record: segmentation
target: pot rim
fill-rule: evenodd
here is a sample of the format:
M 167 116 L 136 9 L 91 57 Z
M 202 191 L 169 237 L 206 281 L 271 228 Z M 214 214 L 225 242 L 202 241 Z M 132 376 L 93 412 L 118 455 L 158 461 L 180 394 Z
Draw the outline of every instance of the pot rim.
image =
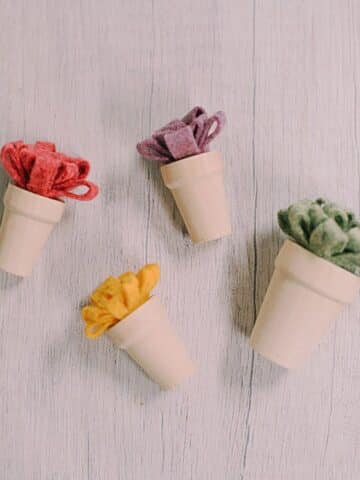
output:
M 275 261 L 275 268 L 283 271 L 297 279 L 301 283 L 323 295 L 331 299 L 341 303 L 351 303 L 357 295 L 360 287 L 360 277 L 340 267 L 308 250 L 291 239 L 286 239 Z

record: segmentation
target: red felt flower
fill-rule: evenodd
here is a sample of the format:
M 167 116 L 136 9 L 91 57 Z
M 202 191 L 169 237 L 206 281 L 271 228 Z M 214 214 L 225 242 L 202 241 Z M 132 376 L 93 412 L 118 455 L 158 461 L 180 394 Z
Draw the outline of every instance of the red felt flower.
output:
M 62 153 L 56 151 L 55 143 L 37 142 L 33 145 L 28 145 L 20 141 L 5 144 L 2 148 L 0 156 L 3 166 L 16 185 L 27 190 L 40 195 L 51 198 L 56 198 L 67 197 L 79 200 L 86 201 L 92 200 L 98 193 L 99 189 L 96 185 L 86 180 L 90 170 L 90 165 L 88 161 L 80 158 L 72 158 Z M 86 192 L 79 194 L 73 193 L 73 190 L 78 187 L 86 187 Z

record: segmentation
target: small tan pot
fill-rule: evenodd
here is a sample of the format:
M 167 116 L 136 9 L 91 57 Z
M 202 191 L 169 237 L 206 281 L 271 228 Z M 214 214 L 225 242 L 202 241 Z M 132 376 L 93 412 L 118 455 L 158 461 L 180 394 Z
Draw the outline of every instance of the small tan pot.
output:
M 299 366 L 306 360 L 325 334 L 345 304 L 351 303 L 357 296 L 360 285 L 360 279 L 351 273 L 317 256 L 291 241 L 287 240 L 282 247 L 276 259 L 274 272 L 250 339 L 251 346 L 262 355 L 286 368 L 294 368 Z
M 55 224 L 61 219 L 64 209 L 64 203 L 61 201 L 41 196 L 10 184 L 9 184 L 5 193 L 3 201 L 4 205 L 4 212 L 0 229 L 0 268 L 10 273 L 23 277 L 30 275 L 34 264 L 39 256 Z
M 165 310 L 158 297 L 154 296 L 127 317 L 106 332 L 113 342 L 122 349 L 126 351 L 135 362 L 139 364 L 152 380 L 159 384 L 164 389 L 169 389 L 175 387 L 193 374 L 194 366 L 182 342 L 177 335 L 169 321 Z
M 161 167 L 161 173 L 165 184 L 171 191 L 188 230 L 191 240 L 195 243 L 204 242 L 217 239 L 231 234 L 231 225 L 228 205 L 225 193 L 223 177 L 223 164 L 219 152 L 207 152 L 168 164 Z

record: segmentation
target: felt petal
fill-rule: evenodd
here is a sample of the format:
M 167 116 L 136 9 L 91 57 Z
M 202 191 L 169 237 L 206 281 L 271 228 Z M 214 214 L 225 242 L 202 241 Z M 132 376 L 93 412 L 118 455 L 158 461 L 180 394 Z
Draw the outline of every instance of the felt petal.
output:
M 114 277 L 108 277 L 104 282 L 97 287 L 92 294 L 90 298 L 92 304 L 97 307 L 103 309 L 106 307 L 107 301 L 111 299 L 114 295 L 118 293 L 118 284 Z
M 156 285 L 160 278 L 160 268 L 158 264 L 149 264 L 144 267 L 138 272 L 137 276 L 139 280 L 140 288 L 140 293 L 143 295 L 149 295 L 151 291 Z
M 105 311 L 91 305 L 83 308 L 81 313 L 84 321 L 86 325 L 85 328 L 85 333 L 88 338 L 95 338 L 99 336 L 111 326 L 116 323 L 116 319 L 112 315 Z
M 176 160 L 195 155 L 200 153 L 200 150 L 198 146 L 194 137 L 193 132 L 190 126 L 187 126 L 175 132 L 169 133 L 164 136 L 165 142 L 172 157 Z
M 122 283 L 122 292 L 125 300 L 125 304 L 130 311 L 134 309 L 139 303 L 140 292 L 139 289 L 139 281 L 134 273 L 132 278 Z
M 95 184 L 86 180 L 75 182 L 66 186 L 66 189 L 57 191 L 56 189 L 53 189 L 51 193 L 54 198 L 65 197 L 81 201 L 89 201 L 93 199 L 98 195 L 99 191 L 99 187 Z M 86 191 L 82 193 L 77 194 L 71 191 L 73 189 L 80 187 L 85 187 Z
M 195 139 L 196 139 L 198 145 L 203 133 L 204 128 L 207 120 L 207 115 L 204 113 L 198 117 L 193 120 L 190 125 L 193 131 Z
M 360 228 L 358 227 L 354 227 L 348 231 L 348 241 L 346 247 L 346 251 L 354 253 L 360 253 Z
M 35 149 L 38 150 L 45 150 L 50 152 L 54 152 L 56 151 L 56 147 L 54 143 L 42 141 L 37 141 L 34 146 Z
M 164 134 L 171 132 L 176 131 L 186 126 L 185 122 L 175 119 L 170 122 L 163 127 L 157 130 L 153 133 L 152 137 L 156 139 L 161 138 L 163 138 Z
M 103 321 L 99 321 L 92 323 L 87 323 L 85 327 L 85 334 L 88 338 L 93 339 L 97 338 L 98 337 L 104 333 L 104 332 L 117 323 L 115 319 L 111 318 L 112 319 L 107 322 Z
M 165 140 L 165 135 L 172 132 L 175 132 L 181 129 L 187 125 L 183 122 L 179 120 L 174 120 L 170 122 L 166 125 L 166 126 L 158 130 L 153 133 L 152 137 L 156 142 L 156 144 L 166 152 L 166 155 L 171 157 L 171 155 L 168 151 Z
M 59 163 L 57 171 L 55 177 L 53 186 L 58 189 L 66 185 L 67 183 L 77 181 L 79 176 L 79 170 L 76 164 L 69 162 L 64 163 Z
M 26 181 L 25 186 L 26 186 L 28 182 L 31 175 L 32 170 L 36 160 L 36 154 L 33 149 L 31 149 L 21 148 L 19 154 L 20 160 L 22 167 L 26 173 L 25 172 L 25 177 Z
M 329 217 L 334 219 L 335 222 L 339 225 L 341 229 L 346 230 L 348 229 L 349 221 L 349 213 L 339 207 L 335 204 L 331 203 L 328 203 L 324 205 L 323 210 L 325 214 Z
M 310 226 L 311 230 L 315 229 L 317 226 L 328 218 L 321 206 L 315 203 L 316 204 L 310 205 L 309 210 Z
M 141 155 L 148 160 L 157 161 L 164 163 L 168 162 L 171 158 L 170 154 L 162 147 L 158 145 L 155 139 L 151 138 L 152 139 L 147 139 L 137 144 L 137 149 L 140 154 Z
M 291 235 L 291 228 L 288 215 L 288 210 L 286 209 L 284 210 L 280 210 L 277 215 L 278 219 L 278 223 L 281 230 L 287 235 Z
M 52 189 L 58 168 L 59 168 L 59 162 L 54 158 L 50 156 L 44 155 L 43 152 L 39 152 L 33 165 L 28 182 L 26 186 L 28 190 L 41 195 L 48 196 Z
M 22 142 L 15 142 L 4 145 L 1 151 L 1 161 L 5 170 L 6 170 L 9 175 L 18 186 L 25 188 L 26 182 L 26 171 L 23 167 L 20 158 L 19 146 L 20 146 Z
M 82 158 L 67 158 L 67 164 L 72 166 L 72 168 L 76 168 L 76 172 L 77 172 L 76 177 L 79 181 L 85 178 L 89 175 L 90 171 L 90 162 L 87 161 Z
M 329 258 L 344 251 L 347 243 L 347 236 L 341 229 L 334 219 L 328 218 L 326 221 L 321 223 L 312 233 L 309 240 L 309 247 L 313 252 L 322 257 Z
M 78 179 L 84 179 L 89 175 L 90 171 L 90 162 L 87 161 L 87 160 L 79 158 L 75 158 L 71 160 L 78 168 Z
M 311 221 L 308 208 L 311 202 L 307 201 L 303 201 L 289 207 L 288 210 L 288 220 L 292 237 L 299 243 L 307 248 L 311 232 Z
M 83 308 L 81 312 L 84 321 L 88 323 L 94 323 L 104 312 L 104 310 L 95 306 L 91 305 L 88 305 Z
M 199 140 L 199 148 L 205 148 L 221 131 L 226 122 L 225 113 L 221 111 L 217 112 L 206 121 L 201 138 Z M 213 129 L 214 125 L 216 127 Z
M 119 320 L 125 317 L 129 312 L 129 308 L 126 304 L 125 306 L 123 299 L 118 296 L 116 296 L 111 299 L 107 301 L 106 308 L 106 309 L 115 319 Z
M 204 108 L 200 106 L 196 106 L 191 110 L 182 118 L 182 122 L 183 122 L 186 124 L 191 124 L 195 119 L 204 114 L 206 114 L 206 112 Z
M 137 276 L 133 273 L 134 272 L 129 271 L 122 274 L 118 277 L 117 276 L 118 283 L 119 281 L 120 288 L 123 283 L 127 282 Z

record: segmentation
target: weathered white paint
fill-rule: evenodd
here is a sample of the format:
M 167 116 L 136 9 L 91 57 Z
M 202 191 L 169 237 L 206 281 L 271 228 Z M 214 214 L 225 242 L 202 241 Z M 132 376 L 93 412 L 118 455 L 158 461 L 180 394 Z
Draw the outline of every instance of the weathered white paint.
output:
M 290 374 L 252 354 L 247 339 L 272 272 L 274 259 L 282 240 L 275 222 L 275 211 L 300 197 L 325 195 L 359 211 L 360 4 L 354 0 L 287 0 L 207 0 L 172 2 L 161 0 L 74 0 L 0 0 L 0 82 L 1 142 L 22 138 L 28 142 L 38 139 L 54 140 L 63 151 L 84 156 L 93 162 L 92 178 L 102 185 L 102 195 L 90 205 L 67 201 L 67 208 L 31 278 L 22 280 L 0 273 L 1 323 L 0 351 L 1 479 L 8 480 L 149 480 L 167 479 L 226 480 L 357 480 L 360 476 L 360 370 L 359 366 L 360 302 L 346 311 L 306 367 Z M 199 372 L 188 385 L 169 393 L 161 393 L 128 358 L 114 348 L 106 338 L 93 342 L 84 339 L 78 308 L 94 286 L 108 274 L 137 268 L 147 261 L 159 261 L 162 267 L 162 281 L 157 291 L 197 363 Z M 185 236 L 170 193 L 164 188 L 157 168 L 141 160 L 135 152 L 135 142 L 176 115 L 184 113 L 195 104 L 227 111 L 228 125 L 217 145 L 225 158 L 228 193 L 232 202 L 233 236 L 216 243 L 193 246 Z M 5 190 L 5 174 L 1 174 L 0 194 Z

